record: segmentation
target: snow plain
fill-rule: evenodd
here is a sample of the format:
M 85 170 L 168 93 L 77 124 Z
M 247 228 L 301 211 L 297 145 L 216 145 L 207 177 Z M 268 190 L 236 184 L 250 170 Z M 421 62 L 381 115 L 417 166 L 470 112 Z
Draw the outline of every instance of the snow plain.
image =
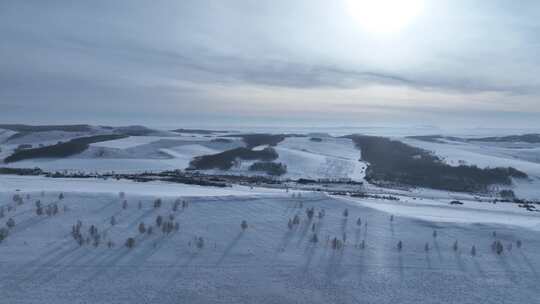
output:
M 107 186 L 96 180 L 75 181 L 19 177 L 6 181 L 2 176 L 1 205 L 7 207 L 16 187 L 22 196 L 31 196 L 0 219 L 2 227 L 10 216 L 17 224 L 0 246 L 0 285 L 1 303 L 333 303 L 534 303 L 540 295 L 537 284 L 540 278 L 540 232 L 520 226 L 471 221 L 453 222 L 455 215 L 442 208 L 435 213 L 418 204 L 415 212 L 399 213 L 397 209 L 381 209 L 378 204 L 400 204 L 383 201 L 350 201 L 319 194 L 302 193 L 302 197 L 293 198 L 288 194 L 241 191 L 242 195 L 224 196 L 210 188 L 172 185 L 154 185 L 106 181 Z M 78 220 L 83 221 L 83 232 L 92 224 L 105 234 L 102 245 L 79 245 L 70 237 L 71 227 Z M 158 214 L 166 217 L 171 214 L 179 224 L 180 230 L 167 235 L 156 229 L 152 235 L 140 235 L 137 230 L 139 223 L 153 225 Z M 45 204 L 56 202 L 61 208 L 56 216 L 36 216 L 34 202 L 38 198 Z M 490 245 L 496 239 L 513 248 L 498 255 L 490 250 Z M 344 250 L 334 250 L 326 240 L 333 237 L 346 238 Z M 313 207 L 317 211 L 324 209 L 326 215 L 322 218 L 307 219 L 305 209 Z M 176 197 L 188 201 L 190 207 L 174 212 L 171 207 Z M 286 222 L 295 215 L 299 215 L 301 223 L 289 231 Z M 421 219 L 409 216 L 423 211 L 441 216 Z M 123 245 L 127 237 L 136 237 L 136 246 L 130 250 Z M 200 249 L 194 248 L 194 237 L 204 237 L 205 245 Z M 118 191 L 126 191 L 127 208 L 123 210 Z M 153 208 L 153 202 L 158 196 L 164 200 L 161 208 Z M 477 210 L 478 217 L 490 218 L 491 213 Z M 241 220 L 247 220 L 249 228 L 243 232 L 240 227 Z M 310 242 L 313 233 L 318 233 L 319 243 Z M 115 242 L 113 249 L 104 245 L 105 240 Z M 524 243 L 520 250 L 514 245 L 519 238 Z M 476 257 L 469 254 L 473 244 L 477 249 Z M 65 193 L 65 199 L 58 201 L 59 189 Z M 113 227 L 109 221 L 113 215 L 117 222 Z M 401 239 L 403 248 L 400 252 L 396 246 Z M 459 248 L 454 252 L 453 245 L 457 239 Z M 47 190 L 42 198 L 40 188 Z M 348 218 L 342 214 L 347 207 Z M 364 250 L 359 246 L 363 240 L 365 244 Z M 431 236 L 435 229 L 438 237 Z M 443 220 L 446 215 L 453 220 Z

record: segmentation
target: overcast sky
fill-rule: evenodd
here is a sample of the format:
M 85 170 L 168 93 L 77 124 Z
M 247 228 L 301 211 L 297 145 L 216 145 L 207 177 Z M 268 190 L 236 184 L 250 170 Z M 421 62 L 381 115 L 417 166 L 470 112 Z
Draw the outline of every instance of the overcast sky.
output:
M 373 125 L 395 124 L 540 127 L 540 1 L 452 0 L 426 0 L 420 13 L 397 32 L 380 34 L 363 28 L 345 1 L 288 0 L 254 1 L 134 1 L 86 1 L 0 0 L 0 121 L 37 123 L 174 124 L 204 125 L 219 122 L 325 123 Z

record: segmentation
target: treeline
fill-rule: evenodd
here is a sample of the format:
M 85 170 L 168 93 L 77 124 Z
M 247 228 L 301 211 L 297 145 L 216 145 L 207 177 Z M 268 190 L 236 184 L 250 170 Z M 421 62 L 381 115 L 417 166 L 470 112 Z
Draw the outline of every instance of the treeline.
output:
M 233 167 L 236 161 L 236 159 L 251 160 L 272 161 L 278 158 L 277 152 L 272 148 L 266 148 L 262 150 L 256 151 L 243 147 L 228 150 L 220 153 L 195 157 L 190 163 L 189 169 L 194 170 L 201 170 L 216 169 L 227 170 Z
M 13 124 L 0 124 L 0 129 L 5 129 L 14 131 L 19 132 L 37 132 L 54 131 L 77 132 L 90 132 L 93 128 L 89 125 L 84 124 L 72 125 L 35 125 Z
M 265 145 L 271 146 L 275 146 L 286 138 L 286 135 L 282 134 L 242 134 L 234 136 L 241 137 L 245 143 L 247 148 L 251 149 L 258 146 Z
M 127 137 L 126 135 L 116 134 L 109 134 L 105 135 L 100 135 L 78 138 L 65 142 L 43 147 L 28 149 L 18 150 L 4 159 L 4 163 L 9 163 L 27 159 L 44 158 L 59 158 L 66 157 L 80 153 L 87 149 L 89 145 L 93 143 L 123 138 Z
M 354 135 L 347 137 L 352 139 L 356 145 L 362 152 L 362 159 L 370 163 L 366 171 L 366 180 L 375 183 L 387 182 L 412 186 L 424 187 L 444 190 L 469 192 L 486 191 L 490 185 L 495 184 L 510 185 L 512 177 L 519 178 L 527 178 L 526 174 L 512 167 L 504 168 L 488 168 L 484 169 L 473 166 L 451 166 L 444 163 L 439 158 L 425 150 L 410 146 L 401 142 L 382 137 Z
M 259 171 L 267 173 L 268 175 L 275 176 L 280 176 L 286 173 L 287 171 L 287 167 L 286 165 L 282 163 L 266 162 L 254 162 L 249 168 L 250 171 Z

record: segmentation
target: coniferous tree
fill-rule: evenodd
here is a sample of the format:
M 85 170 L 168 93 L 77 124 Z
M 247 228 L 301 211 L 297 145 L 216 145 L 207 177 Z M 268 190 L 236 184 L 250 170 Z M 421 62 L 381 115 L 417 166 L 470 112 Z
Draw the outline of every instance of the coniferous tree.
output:
M 129 237 L 126 241 L 126 247 L 130 248 L 130 249 L 134 247 L 135 245 L 135 239 L 131 237 Z
M 8 235 L 8 231 L 9 232 L 7 228 L 2 227 L 1 229 L 0 227 L 0 243 L 5 239 L 6 239 Z
M 241 228 L 244 232 L 248 227 L 248 225 L 246 220 L 243 220 L 241 223 Z
M 11 229 L 11 228 L 15 227 L 15 222 L 13 218 L 9 218 L 7 222 L 6 221 L 6 226 Z
M 146 232 L 146 228 L 143 222 L 141 222 L 138 227 L 139 233 L 144 234 Z
M 110 224 L 113 226 L 116 225 L 116 220 L 115 216 L 112 216 L 110 220 Z

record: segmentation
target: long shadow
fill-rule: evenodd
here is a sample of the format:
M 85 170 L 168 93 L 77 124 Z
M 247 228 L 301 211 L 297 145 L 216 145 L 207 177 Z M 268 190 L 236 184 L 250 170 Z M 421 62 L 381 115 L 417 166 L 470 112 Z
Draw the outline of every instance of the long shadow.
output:
M 435 240 L 434 238 L 433 242 L 435 250 L 436 250 L 439 261 L 440 262 L 444 261 L 443 260 L 443 258 L 441 252 L 440 247 L 436 238 Z
M 96 214 L 100 213 L 105 210 L 112 206 L 114 206 L 121 203 L 118 201 L 113 199 L 108 203 L 105 204 L 97 209 L 91 211 L 90 214 Z
M 536 268 L 522 250 L 519 250 L 520 254 L 522 257 L 524 261 L 532 272 L 536 277 L 540 277 L 538 272 Z
M 128 261 L 129 264 L 133 264 L 133 268 L 140 268 L 144 264 L 157 252 L 166 244 L 168 239 L 173 237 L 175 234 L 166 235 L 168 234 L 162 234 L 158 239 L 154 241 L 156 245 L 148 246 L 148 245 L 142 248 L 135 248 L 138 250 L 135 250 Z
M 306 223 L 305 220 L 302 228 L 300 232 L 300 236 L 297 242 L 297 246 L 298 248 L 301 244 L 311 226 L 313 222 L 312 220 L 308 220 Z
M 361 228 L 357 228 L 355 231 L 355 245 L 359 245 L 360 241 L 361 232 Z
M 283 251 L 285 251 L 288 246 L 294 235 L 295 230 L 288 230 L 284 235 L 277 249 L 276 250 L 276 255 Z
M 315 254 L 317 244 L 311 243 L 306 247 L 306 249 L 304 253 L 306 256 L 306 260 L 304 264 L 304 273 L 308 271 L 310 265 Z
M 22 221 L 22 222 L 17 223 L 16 226 L 11 229 L 10 234 L 14 234 L 22 232 L 33 226 L 34 226 L 48 219 L 46 216 L 40 217 L 36 219 L 37 215 L 36 217 L 32 217 Z
M 513 270 L 506 259 L 507 257 L 501 254 L 502 255 L 498 255 L 498 258 L 501 264 L 504 269 L 506 275 L 509 279 L 509 280 L 514 283 L 518 282 L 516 280 L 515 274 Z
M 236 237 L 229 243 L 224 252 L 219 259 L 216 264 L 217 265 L 221 265 L 225 258 L 229 255 L 232 250 L 241 239 L 243 237 L 244 233 L 244 231 L 240 231 Z
M 405 267 L 403 262 L 403 258 L 401 253 L 399 253 L 398 256 L 398 265 L 400 281 L 403 282 L 405 277 L 404 270 Z
M 343 256 L 343 250 L 332 250 L 332 253 L 327 264 L 326 271 L 325 270 L 327 284 L 333 282 L 336 276 L 339 272 L 341 268 L 341 264 Z
M 461 271 L 466 272 L 466 268 L 464 263 L 461 257 L 461 253 L 458 249 L 458 251 L 454 252 L 454 256 L 458 267 Z
M 482 268 L 480 264 L 476 258 L 477 257 L 472 257 L 473 263 L 478 273 L 484 278 L 486 277 L 485 271 Z
M 51 270 L 54 265 L 71 255 L 78 252 L 79 247 L 79 246 L 74 244 L 74 245 L 53 255 L 49 255 L 45 261 L 41 258 L 39 262 L 33 263 L 34 266 L 26 267 L 19 272 L 12 275 L 16 276 L 11 279 L 5 279 L 12 284 L 17 288 L 21 286 L 25 282 L 33 281 L 38 280 L 39 282 L 39 277 L 44 276 Z M 15 277 L 23 272 L 27 273 L 23 275 L 17 279 Z
M 428 269 L 431 269 L 432 267 L 431 263 L 431 259 L 429 251 L 426 251 L 425 253 L 425 257 Z

